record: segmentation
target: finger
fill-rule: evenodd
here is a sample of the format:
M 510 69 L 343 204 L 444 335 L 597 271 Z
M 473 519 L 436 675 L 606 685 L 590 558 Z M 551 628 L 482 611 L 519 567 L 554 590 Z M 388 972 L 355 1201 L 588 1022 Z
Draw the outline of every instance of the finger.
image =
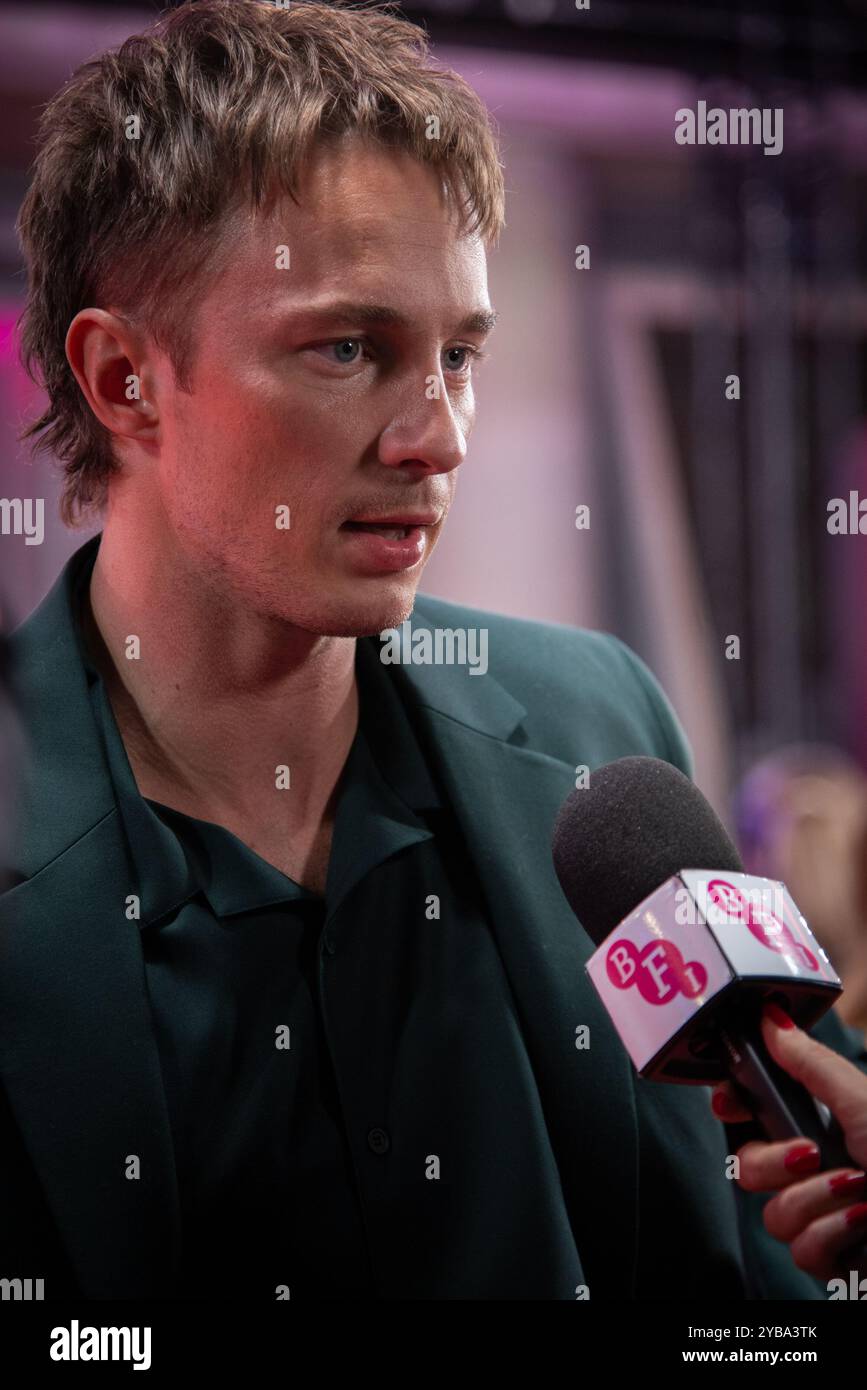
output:
M 789 1244 L 817 1219 L 863 1201 L 867 1198 L 867 1175 L 862 1171 L 850 1169 L 836 1169 L 795 1183 L 780 1191 L 765 1204 L 763 1211 L 764 1224 L 769 1234 L 777 1240 Z
M 844 1129 L 862 1119 L 867 1103 L 867 1079 L 862 1071 L 851 1062 L 798 1028 L 775 1003 L 765 1004 L 761 1025 L 763 1038 L 772 1056 L 789 1074 L 829 1108 Z
M 867 1232 L 867 1203 L 861 1203 L 821 1218 L 811 1224 L 790 1246 L 791 1257 L 799 1268 L 821 1281 L 847 1274 L 850 1263 L 855 1260 L 858 1247 L 862 1246 Z M 865 1273 L 867 1269 L 859 1268 L 859 1275 Z
M 721 1082 L 714 1087 L 711 1098 L 711 1106 L 714 1114 L 724 1123 L 740 1123 L 752 1120 L 754 1117 L 738 1098 L 733 1086 L 728 1082 Z
M 795 1139 L 768 1143 L 761 1141 L 751 1141 L 741 1147 L 737 1152 L 739 1168 L 737 1181 L 744 1190 L 759 1192 L 778 1190 L 817 1172 L 821 1164 L 821 1157 L 817 1144 L 805 1139 Z

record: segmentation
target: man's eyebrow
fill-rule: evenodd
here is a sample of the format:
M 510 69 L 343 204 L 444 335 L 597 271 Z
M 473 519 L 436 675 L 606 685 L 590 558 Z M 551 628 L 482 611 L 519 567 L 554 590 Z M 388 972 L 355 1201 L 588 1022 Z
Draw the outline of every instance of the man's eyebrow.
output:
M 291 311 L 288 322 L 293 323 L 297 321 L 325 323 L 334 322 L 353 322 L 373 327 L 389 327 L 412 329 L 415 325 L 414 320 L 392 306 L 373 304 L 366 302 L 334 301 L 319 305 L 301 305 Z M 457 327 L 455 332 L 473 332 L 483 334 L 490 332 L 494 327 L 498 318 L 497 312 L 493 310 L 476 310 L 467 315 Z

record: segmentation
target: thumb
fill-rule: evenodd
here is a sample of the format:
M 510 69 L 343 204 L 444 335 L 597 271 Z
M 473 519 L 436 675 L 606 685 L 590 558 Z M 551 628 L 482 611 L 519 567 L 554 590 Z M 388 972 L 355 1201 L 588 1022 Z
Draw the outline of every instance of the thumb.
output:
M 851 1155 L 861 1164 L 867 1163 L 867 1075 L 853 1063 L 797 1027 L 778 1005 L 765 1004 L 762 1017 L 762 1035 L 772 1057 L 784 1070 L 827 1106 L 843 1128 Z

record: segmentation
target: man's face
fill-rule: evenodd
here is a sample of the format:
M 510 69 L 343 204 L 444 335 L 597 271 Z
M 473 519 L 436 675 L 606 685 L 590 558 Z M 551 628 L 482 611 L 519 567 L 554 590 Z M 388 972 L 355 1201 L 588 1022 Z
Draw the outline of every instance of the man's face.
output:
M 209 281 L 197 315 L 192 395 L 177 390 L 167 369 L 159 372 L 159 438 L 154 477 L 170 531 L 185 560 L 208 584 L 233 590 L 250 609 L 320 634 L 361 635 L 394 626 L 410 614 L 420 576 L 443 528 L 474 418 L 473 351 L 485 341 L 484 314 L 490 315 L 484 246 L 477 237 L 461 236 L 440 191 L 440 175 L 401 152 L 380 149 L 351 137 L 318 148 L 295 203 L 282 198 L 269 216 L 236 213 L 226 271 Z M 382 519 L 419 523 L 401 540 L 363 525 Z M 370 321 L 358 310 L 337 305 L 380 306 L 392 312 L 395 323 Z M 290 529 L 277 528 L 278 508 L 289 508 Z

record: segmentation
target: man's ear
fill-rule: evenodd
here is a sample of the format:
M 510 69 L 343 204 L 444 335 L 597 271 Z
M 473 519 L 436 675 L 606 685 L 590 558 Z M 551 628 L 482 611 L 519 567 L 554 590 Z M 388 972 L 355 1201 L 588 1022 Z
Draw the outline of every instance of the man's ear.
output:
M 78 383 L 94 415 L 112 435 L 146 444 L 154 443 L 158 424 L 158 415 L 148 387 L 153 385 L 142 334 L 117 313 L 97 308 L 87 308 L 78 312 L 70 324 L 65 341 L 66 355 Z

